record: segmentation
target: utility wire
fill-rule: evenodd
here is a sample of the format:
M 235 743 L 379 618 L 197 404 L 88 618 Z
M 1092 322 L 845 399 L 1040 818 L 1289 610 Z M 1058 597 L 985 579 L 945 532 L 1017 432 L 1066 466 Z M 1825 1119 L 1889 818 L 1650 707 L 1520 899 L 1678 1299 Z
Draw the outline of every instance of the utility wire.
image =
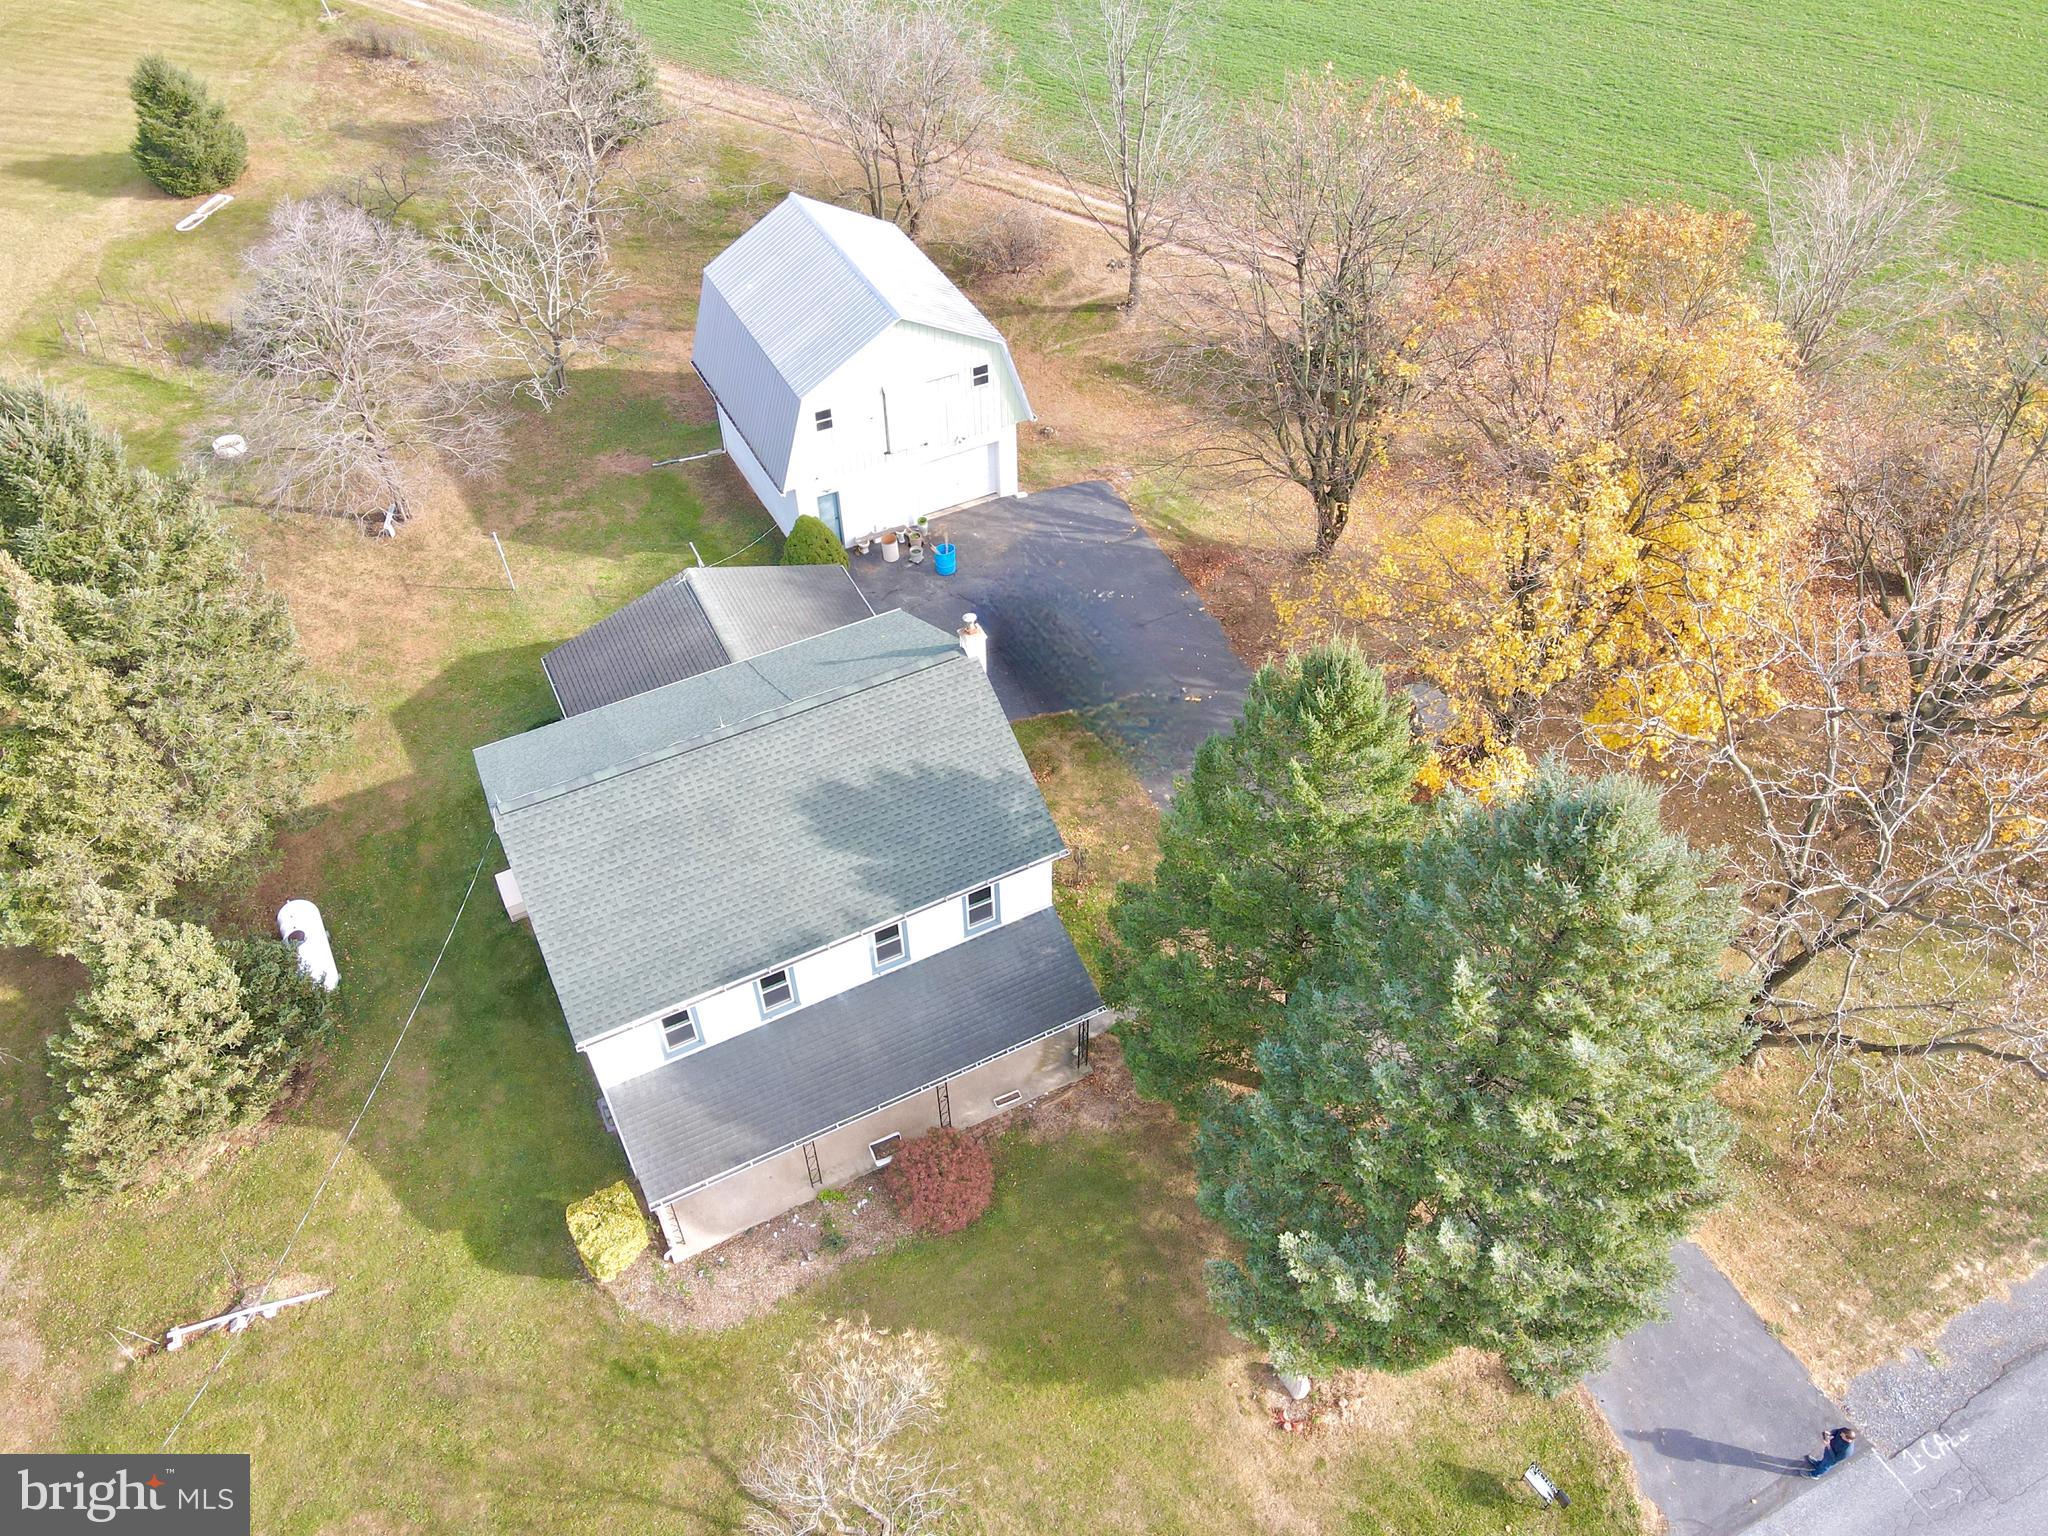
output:
M 278 1277 L 388 1075 L 448 949 L 489 854 L 495 831 L 487 835 L 451 924 L 416 997 L 362 1105 L 327 1166 L 292 1233 L 251 1305 L 260 1305 Z M 232 1334 L 164 1439 L 160 1449 L 166 1451 L 239 1345 L 243 1334 Z

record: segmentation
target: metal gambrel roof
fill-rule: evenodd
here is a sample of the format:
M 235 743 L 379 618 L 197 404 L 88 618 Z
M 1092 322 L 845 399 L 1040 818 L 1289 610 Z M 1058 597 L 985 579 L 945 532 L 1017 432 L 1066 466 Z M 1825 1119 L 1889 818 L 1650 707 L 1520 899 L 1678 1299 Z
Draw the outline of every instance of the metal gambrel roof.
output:
M 706 266 L 692 354 L 693 365 L 756 457 L 780 486 L 785 486 L 801 397 L 899 321 L 988 340 L 999 346 L 1020 406 L 1030 409 L 1002 334 L 895 224 L 792 194 Z

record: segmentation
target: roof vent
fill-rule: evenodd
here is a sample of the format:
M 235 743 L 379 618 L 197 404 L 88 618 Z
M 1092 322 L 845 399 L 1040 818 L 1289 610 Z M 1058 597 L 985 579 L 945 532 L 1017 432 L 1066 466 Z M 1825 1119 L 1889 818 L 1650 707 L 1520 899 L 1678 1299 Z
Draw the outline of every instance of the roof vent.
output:
M 962 615 L 962 625 L 956 634 L 962 651 L 979 665 L 985 673 L 988 669 L 988 634 L 978 625 L 976 612 L 967 612 Z

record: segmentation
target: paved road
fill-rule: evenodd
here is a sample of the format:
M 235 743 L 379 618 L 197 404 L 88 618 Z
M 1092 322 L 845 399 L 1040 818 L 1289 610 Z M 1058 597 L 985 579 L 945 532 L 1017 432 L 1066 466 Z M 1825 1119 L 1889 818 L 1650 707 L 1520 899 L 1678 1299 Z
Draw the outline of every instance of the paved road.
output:
M 1862 1431 L 1871 1450 L 1815 1484 L 1793 1504 L 1755 1527 L 1755 1536 L 2037 1536 L 2048 1531 L 2048 1441 L 2039 1424 L 2048 1402 L 2048 1271 L 2041 1272 L 2002 1301 L 1988 1301 L 1954 1318 L 1929 1353 L 1915 1350 L 1858 1378 L 1849 1388 L 1849 1417 Z
M 1672 1536 L 1730 1536 L 1814 1484 L 1803 1476 L 1803 1456 L 1817 1450 L 1828 1428 L 1842 1422 L 1839 1410 L 1814 1387 L 1805 1369 L 1775 1337 L 1701 1250 L 1689 1241 L 1675 1249 L 1677 1275 L 1666 1320 L 1647 1325 L 1616 1344 L 1609 1367 L 1589 1380 L 1593 1395 L 1633 1460 L 1643 1492 L 1664 1512 Z
M 934 538 L 951 539 L 958 551 L 958 570 L 952 578 L 935 576 L 931 564 L 884 563 L 878 553 L 852 556 L 853 577 L 876 610 L 901 607 L 949 631 L 957 628 L 962 611 L 976 611 L 990 636 L 990 678 L 1011 719 L 1075 709 L 1099 732 L 1119 742 L 1154 799 L 1163 802 L 1203 739 L 1234 721 L 1251 677 L 1196 594 L 1110 486 L 1092 482 L 987 502 L 934 520 Z

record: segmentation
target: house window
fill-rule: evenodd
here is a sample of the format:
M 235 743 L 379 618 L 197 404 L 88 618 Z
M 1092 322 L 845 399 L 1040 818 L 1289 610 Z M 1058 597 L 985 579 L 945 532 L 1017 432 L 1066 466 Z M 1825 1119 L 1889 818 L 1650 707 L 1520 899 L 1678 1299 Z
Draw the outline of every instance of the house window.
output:
M 870 1143 L 870 1153 L 876 1168 L 885 1168 L 891 1164 L 902 1143 L 901 1133 L 892 1133 L 887 1136 Z
M 831 409 L 821 409 L 814 413 L 815 430 L 822 431 L 830 430 L 833 425 L 833 417 Z
M 876 930 L 872 938 L 872 950 L 873 966 L 876 971 L 884 970 L 902 962 L 906 956 L 906 948 L 903 924 L 899 922 Z
M 665 1050 L 672 1055 L 686 1051 L 701 1043 L 701 1035 L 692 1009 L 683 1009 L 665 1016 L 662 1021 L 662 1027 Z
M 996 888 L 992 884 L 969 892 L 965 898 L 966 929 L 971 932 L 994 923 L 998 914 Z
M 764 1018 L 793 1007 L 796 999 L 791 975 L 786 968 L 769 973 L 759 978 L 756 983 L 759 1005 Z
M 991 372 L 990 367 L 987 363 L 973 366 L 971 377 L 972 385 L 977 387 L 989 385 L 991 379 Z

